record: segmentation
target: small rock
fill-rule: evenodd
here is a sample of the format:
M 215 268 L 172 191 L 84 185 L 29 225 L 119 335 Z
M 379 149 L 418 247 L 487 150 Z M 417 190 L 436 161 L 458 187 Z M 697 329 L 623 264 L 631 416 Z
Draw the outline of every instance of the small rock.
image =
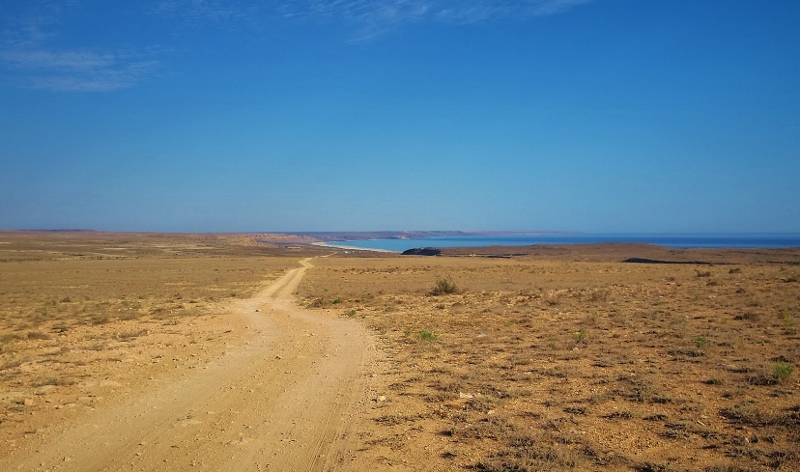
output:
M 33 406 L 34 404 L 34 400 L 30 398 L 26 398 L 23 402 L 24 406 Z
M 377 398 L 377 402 L 380 403 L 385 402 L 387 400 L 386 396 L 380 396 Z

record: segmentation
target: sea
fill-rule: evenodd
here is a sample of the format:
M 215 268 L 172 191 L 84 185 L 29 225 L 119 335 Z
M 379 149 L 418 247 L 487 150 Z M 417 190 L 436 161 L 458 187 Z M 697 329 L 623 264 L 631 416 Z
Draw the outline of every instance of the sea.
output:
M 768 233 L 758 234 L 748 233 L 746 234 L 541 234 L 519 235 L 471 235 L 452 237 L 438 237 L 414 239 L 385 239 L 332 241 L 327 244 L 346 246 L 357 248 L 401 252 L 411 248 L 432 247 L 460 247 L 503 246 L 523 246 L 541 244 L 584 244 L 607 243 L 645 243 L 676 248 L 773 248 L 800 247 L 800 233 Z

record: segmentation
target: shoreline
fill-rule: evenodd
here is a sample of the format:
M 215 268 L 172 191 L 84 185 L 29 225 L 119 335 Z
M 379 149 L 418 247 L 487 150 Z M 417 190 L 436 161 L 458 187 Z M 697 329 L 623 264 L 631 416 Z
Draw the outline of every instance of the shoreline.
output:
M 369 248 L 364 248 L 352 246 L 334 244 L 330 244 L 326 242 L 312 242 L 311 245 L 319 247 L 347 250 L 377 252 L 381 253 L 400 254 L 400 252 L 387 250 L 383 249 Z
M 756 233 L 739 235 L 722 233 L 716 234 L 644 234 L 640 235 L 632 234 L 592 234 L 547 236 L 473 237 L 444 237 L 422 238 L 350 239 L 334 241 L 334 245 L 322 242 L 329 247 L 351 250 L 399 253 L 412 248 L 434 247 L 439 249 L 472 248 L 482 248 L 496 246 L 512 248 L 543 246 L 614 244 L 618 245 L 643 244 L 670 248 L 676 250 L 698 249 L 705 250 L 731 249 L 736 250 L 793 249 L 800 248 L 800 234 L 792 233 L 783 234 L 777 233 Z M 366 241 L 372 241 L 372 246 L 383 246 L 379 248 L 373 247 L 368 248 L 355 245 Z

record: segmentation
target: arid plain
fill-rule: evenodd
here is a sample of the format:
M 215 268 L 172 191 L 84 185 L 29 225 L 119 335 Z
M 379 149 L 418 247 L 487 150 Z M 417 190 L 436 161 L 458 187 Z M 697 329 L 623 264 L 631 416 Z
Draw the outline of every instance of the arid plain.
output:
M 247 302 L 308 258 L 309 265 L 295 289 L 296 316 L 308 317 L 302 334 L 320 345 L 285 334 L 270 341 L 269 349 L 285 349 L 270 360 L 304 362 L 263 379 L 263 395 L 274 395 L 268 384 L 305 385 L 300 377 L 307 363 L 309 375 L 344 348 L 324 350 L 334 336 L 350 336 L 347 345 L 364 348 L 359 367 L 348 394 L 330 394 L 341 403 L 328 423 L 342 422 L 308 452 L 325 458 L 308 466 L 315 470 L 472 470 L 495 471 L 556 470 L 719 471 L 800 470 L 800 374 L 794 370 L 800 361 L 800 250 L 677 250 L 641 245 L 467 249 L 445 251 L 441 258 L 333 251 L 264 235 L 129 235 L 94 233 L 0 233 L 0 461 L 12 465 L 15 455 L 48 447 L 48 441 L 128 398 L 187 377 L 269 334 L 270 324 L 255 330 L 259 317 L 279 316 Z M 202 452 L 189 442 L 172 445 L 187 454 L 172 454 L 161 470 L 208 470 L 227 462 L 201 461 L 207 446 L 226 448 L 226 455 L 249 454 L 245 438 L 265 449 L 294 445 L 288 438 L 257 439 L 258 426 L 236 442 L 210 434 Z M 125 458 L 109 470 L 137 470 L 139 457 L 161 450 L 138 442 L 123 447 Z M 193 418 L 175 410 L 171 432 L 213 423 L 205 410 Z M 76 470 L 80 449 L 52 463 L 42 463 L 39 470 Z M 269 457 L 237 465 L 244 470 L 269 470 Z M 342 321 L 322 337 L 314 326 Z M 630 258 L 648 259 L 650 263 L 621 262 Z M 248 395 L 260 396 L 254 383 Z

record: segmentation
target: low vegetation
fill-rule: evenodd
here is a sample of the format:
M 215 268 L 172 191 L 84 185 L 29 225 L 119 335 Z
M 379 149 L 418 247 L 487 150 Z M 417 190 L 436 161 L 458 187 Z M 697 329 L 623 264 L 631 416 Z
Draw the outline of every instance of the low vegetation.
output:
M 231 301 L 251 295 L 258 287 L 297 265 L 297 257 L 273 257 L 268 252 L 222 244 L 204 244 L 184 236 L 173 241 L 147 236 L 132 237 L 127 241 L 86 238 L 68 239 L 62 234 L 16 237 L 0 233 L 0 238 L 9 242 L 1 246 L 0 259 L 0 443 L 13 445 L 16 439 L 45 426 L 51 416 L 63 411 L 73 412 L 92 407 L 113 391 L 129 384 L 131 379 L 167 368 L 193 367 L 224 347 L 224 342 L 234 335 L 224 320 L 224 309 Z
M 438 279 L 434 287 L 428 294 L 431 296 L 449 295 L 461 293 L 461 291 L 452 279 L 451 277 L 447 277 Z
M 714 264 L 653 264 L 598 261 L 595 252 L 542 248 L 542 254 L 508 257 L 398 257 L 360 254 L 316 259 L 297 291 L 301 303 L 325 316 L 343 316 L 369 325 L 378 336 L 379 362 L 371 366 L 370 387 L 375 396 L 357 433 L 361 444 L 352 469 L 449 470 L 508 471 L 548 470 L 717 471 L 800 470 L 800 382 L 794 368 L 800 363 L 798 256 L 790 251 L 776 252 L 779 263 L 725 259 L 726 253 L 713 254 Z M 34 238 L 4 234 L 0 255 L 0 442 L 12 449 L 20 438 L 42 431 L 55 415 L 91 409 L 116 390 L 164 369 L 195 369 L 237 335 L 225 322 L 225 307 L 295 266 L 302 255 L 325 254 L 322 250 L 262 247 L 205 236 L 132 236 L 125 241 L 97 235 L 78 237 L 56 234 Z M 624 254 L 622 247 L 601 247 L 621 260 L 640 254 Z
M 794 367 L 800 360 L 800 339 L 794 326 L 800 311 L 800 286 L 792 281 L 797 269 L 787 265 L 682 265 L 575 262 L 527 257 L 497 259 L 461 257 L 328 259 L 317 260 L 300 289 L 302 298 L 341 299 L 336 308 L 372 326 L 380 335 L 386 360 L 373 388 L 390 400 L 375 405 L 372 415 L 376 430 L 365 434 L 363 454 L 386 464 L 425 463 L 427 470 L 529 471 L 538 470 L 728 471 L 800 469 L 800 396 Z

